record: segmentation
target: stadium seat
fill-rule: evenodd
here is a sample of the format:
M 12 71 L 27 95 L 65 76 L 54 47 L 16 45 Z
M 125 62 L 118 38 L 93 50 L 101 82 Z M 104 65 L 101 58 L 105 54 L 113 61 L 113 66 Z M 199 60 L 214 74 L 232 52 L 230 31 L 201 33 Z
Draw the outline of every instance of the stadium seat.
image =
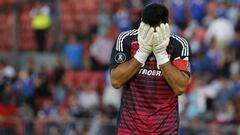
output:
M 19 1 L 20 0 L 7 0 L 6 3 L 6 4 L 10 4 L 8 5 L 13 4 Z
M 12 43 L 13 33 L 12 34 L 13 28 L 13 14 L 12 12 L 8 12 L 5 14 L 0 14 L 0 22 L 6 25 L 1 25 L 0 28 L 0 33 L 1 37 L 0 39 L 1 43 L 0 45 L 1 51 L 10 51 L 11 47 L 12 47 Z
M 6 5 L 6 1 L 4 0 L 0 0 L 0 7 L 2 7 Z
M 35 51 L 36 49 L 37 48 L 35 39 L 33 31 L 31 25 L 31 18 L 29 14 L 31 10 L 31 5 L 26 5 L 26 7 L 25 5 L 21 11 L 20 16 L 21 25 L 20 29 L 21 33 L 20 38 L 20 50 L 25 51 Z
M 85 71 L 84 71 L 72 71 L 70 70 L 66 72 L 65 75 L 64 81 L 66 85 L 67 86 L 71 88 L 76 88 L 81 89 L 82 86 L 86 84 L 90 85 L 92 85 L 90 86 L 96 90 L 102 89 L 100 88 L 104 86 L 104 73 L 102 72 Z

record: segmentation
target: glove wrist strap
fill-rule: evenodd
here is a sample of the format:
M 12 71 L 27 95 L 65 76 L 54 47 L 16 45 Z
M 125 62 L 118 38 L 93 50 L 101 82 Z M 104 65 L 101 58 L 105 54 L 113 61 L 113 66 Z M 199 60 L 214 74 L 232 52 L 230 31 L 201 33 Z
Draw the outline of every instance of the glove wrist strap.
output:
M 155 53 L 156 61 L 157 59 L 157 65 L 159 69 L 159 65 L 160 66 L 168 62 L 169 62 L 169 60 L 168 53 L 165 51 L 163 51 L 159 53 Z
M 149 55 L 149 54 L 142 52 L 139 48 L 134 56 L 135 59 L 144 65 Z

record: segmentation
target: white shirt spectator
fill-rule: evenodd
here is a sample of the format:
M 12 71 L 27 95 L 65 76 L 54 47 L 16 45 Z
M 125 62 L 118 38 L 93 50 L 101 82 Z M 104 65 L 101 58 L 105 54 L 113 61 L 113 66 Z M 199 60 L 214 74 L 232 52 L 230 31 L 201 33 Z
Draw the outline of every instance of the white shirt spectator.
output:
M 106 74 L 106 86 L 104 90 L 103 97 L 103 105 L 106 106 L 112 105 L 113 106 L 117 108 L 121 107 L 120 106 L 121 96 L 121 90 L 118 90 L 112 87 L 110 77 L 110 75 L 109 70 Z
M 8 65 L 4 68 L 3 72 L 4 76 L 9 78 L 13 78 L 16 74 L 16 72 L 14 68 L 12 66 Z
M 79 92 L 78 98 L 78 102 L 81 107 L 85 110 L 87 110 L 98 106 L 99 104 L 99 97 L 96 91 L 97 90 L 81 90 L 81 92 Z
M 112 39 L 105 37 L 107 36 L 98 36 L 95 42 L 92 44 L 90 52 L 93 57 L 101 63 L 106 65 L 109 64 L 110 59 L 111 55 L 111 51 L 114 43 Z
M 206 44 L 208 44 L 210 43 L 212 38 L 214 38 L 216 40 L 217 44 L 221 46 L 228 45 L 229 45 L 230 41 L 233 39 L 234 35 L 234 28 L 233 23 L 228 20 L 223 18 L 219 18 L 215 20 L 210 24 L 210 25 L 206 33 L 205 38 Z

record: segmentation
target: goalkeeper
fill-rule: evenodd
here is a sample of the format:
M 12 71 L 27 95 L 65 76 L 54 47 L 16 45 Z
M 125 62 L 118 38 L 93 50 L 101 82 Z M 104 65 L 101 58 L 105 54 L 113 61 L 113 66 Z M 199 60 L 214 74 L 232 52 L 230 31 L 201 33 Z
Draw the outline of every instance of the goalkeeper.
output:
M 190 65 L 189 61 L 191 56 L 189 45 L 185 39 L 177 35 L 170 33 L 170 29 L 168 23 L 168 10 L 164 5 L 158 4 L 150 4 L 145 7 L 142 14 L 142 21 L 138 29 L 139 30 L 132 30 L 121 33 L 118 37 L 112 51 L 110 68 L 111 70 L 111 77 L 112 85 L 116 88 L 123 87 L 122 97 L 120 110 L 118 118 L 117 129 L 118 135 L 177 135 L 179 127 L 178 100 L 178 96 L 184 92 L 187 86 L 190 76 Z

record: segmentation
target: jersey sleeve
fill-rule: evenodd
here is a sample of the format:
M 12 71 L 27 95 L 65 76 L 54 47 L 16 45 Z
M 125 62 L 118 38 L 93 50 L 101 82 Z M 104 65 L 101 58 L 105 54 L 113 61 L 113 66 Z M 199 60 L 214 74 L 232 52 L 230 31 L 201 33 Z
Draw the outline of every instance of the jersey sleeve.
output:
M 109 67 L 111 71 L 114 68 L 130 59 L 130 46 L 127 41 L 126 38 L 127 40 L 126 32 L 124 32 L 120 34 L 116 40 L 114 46 L 113 45 L 111 56 L 110 63 Z
M 186 72 L 190 75 L 191 71 L 191 67 L 190 63 L 191 59 L 191 50 L 189 45 L 186 39 L 183 38 L 176 35 L 173 35 L 172 33 L 171 38 L 173 38 L 173 43 L 172 43 L 174 47 L 173 48 L 173 55 L 171 59 L 172 59 L 172 64 L 176 66 L 179 69 Z

